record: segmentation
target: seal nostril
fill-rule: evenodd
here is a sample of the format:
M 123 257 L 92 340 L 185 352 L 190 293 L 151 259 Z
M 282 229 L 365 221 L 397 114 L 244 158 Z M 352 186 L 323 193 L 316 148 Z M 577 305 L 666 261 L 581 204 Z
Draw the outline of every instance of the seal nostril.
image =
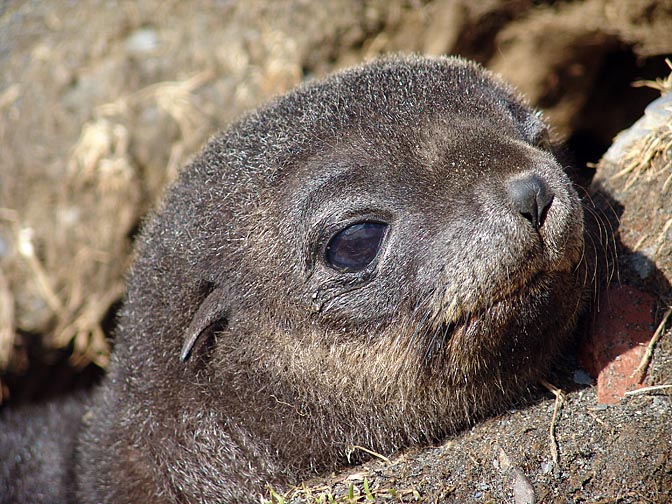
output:
M 516 179 L 510 182 L 509 187 L 509 195 L 516 210 L 532 224 L 535 229 L 540 229 L 543 225 L 549 208 L 550 208 L 554 195 L 543 180 L 543 179 L 536 175 L 530 175 L 523 178 Z

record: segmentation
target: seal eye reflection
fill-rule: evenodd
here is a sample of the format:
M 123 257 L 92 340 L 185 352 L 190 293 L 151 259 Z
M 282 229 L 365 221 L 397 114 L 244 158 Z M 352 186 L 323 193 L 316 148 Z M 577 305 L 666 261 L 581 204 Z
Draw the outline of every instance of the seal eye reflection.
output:
M 377 255 L 388 225 L 383 223 L 369 222 L 361 222 L 349 226 L 334 235 L 330 240 L 325 251 L 325 259 L 329 266 L 344 272 L 355 272 L 363 270 L 374 260 Z

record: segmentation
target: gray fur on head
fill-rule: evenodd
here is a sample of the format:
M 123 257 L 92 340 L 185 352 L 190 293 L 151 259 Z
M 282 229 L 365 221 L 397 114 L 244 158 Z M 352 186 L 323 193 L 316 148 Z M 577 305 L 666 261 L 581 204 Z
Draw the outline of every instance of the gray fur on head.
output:
M 581 305 L 583 230 L 581 205 L 572 185 L 546 144 L 546 125 L 505 83 L 477 65 L 455 58 L 391 57 L 307 84 L 238 121 L 226 133 L 216 136 L 183 172 L 143 231 L 119 325 L 111 367 L 86 418 L 78 449 L 77 491 L 81 502 L 253 502 L 266 484 L 281 485 L 345 464 L 347 450 L 355 444 L 386 454 L 410 444 L 436 439 L 508 404 L 542 376 L 571 334 Z M 359 223 L 381 240 L 362 268 L 335 265 L 329 256 L 343 230 L 359 232 Z M 344 251 L 359 262 L 361 251 Z

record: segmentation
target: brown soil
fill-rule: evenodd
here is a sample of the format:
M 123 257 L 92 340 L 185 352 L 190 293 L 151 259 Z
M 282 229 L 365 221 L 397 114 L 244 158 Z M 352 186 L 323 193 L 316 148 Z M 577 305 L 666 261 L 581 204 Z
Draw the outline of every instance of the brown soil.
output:
M 415 51 L 429 54 L 456 53 L 475 59 L 503 74 L 547 114 L 558 139 L 566 140 L 577 162 L 579 177 L 588 182 L 596 172 L 582 168 L 587 161 L 597 162 L 615 134 L 638 118 L 659 91 L 631 86 L 633 80 L 662 78 L 669 73 L 662 56 L 672 53 L 672 3 L 668 0 L 602 0 L 539 2 L 524 0 L 471 2 L 464 0 L 271 1 L 209 2 L 149 1 L 27 2 L 12 0 L 0 4 L 0 399 L 18 402 L 48 396 L 90 381 L 107 362 L 115 311 L 121 298 L 136 229 L 182 165 L 210 135 L 247 110 L 303 81 L 389 51 Z M 667 502 L 672 494 L 672 403 L 665 389 L 627 398 L 612 406 L 597 405 L 594 387 L 571 391 L 553 422 L 554 395 L 541 395 L 534 404 L 478 424 L 440 446 L 411 451 L 386 462 L 374 462 L 321 483 L 329 491 L 345 493 L 352 482 L 353 501 L 364 501 L 364 475 L 371 493 L 383 502 L 394 488 L 398 499 L 431 502 L 527 502 L 532 494 L 538 502 Z M 672 208 L 669 147 L 662 129 L 653 153 L 642 143 L 632 156 L 600 163 L 592 190 L 603 211 L 614 213 L 621 282 L 655 295 L 655 327 L 672 299 Z M 662 333 L 646 376 L 647 385 L 672 384 L 672 346 L 669 333 Z M 553 383 L 567 390 L 580 388 L 572 379 L 576 367 L 570 357 Z

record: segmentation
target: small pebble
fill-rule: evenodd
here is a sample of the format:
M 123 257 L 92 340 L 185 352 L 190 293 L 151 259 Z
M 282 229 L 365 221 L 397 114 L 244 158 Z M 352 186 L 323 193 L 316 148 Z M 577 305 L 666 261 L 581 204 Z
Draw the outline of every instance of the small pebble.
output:
M 590 386 L 594 384 L 594 381 L 587 372 L 582 369 L 578 369 L 574 371 L 573 379 L 576 384 Z

